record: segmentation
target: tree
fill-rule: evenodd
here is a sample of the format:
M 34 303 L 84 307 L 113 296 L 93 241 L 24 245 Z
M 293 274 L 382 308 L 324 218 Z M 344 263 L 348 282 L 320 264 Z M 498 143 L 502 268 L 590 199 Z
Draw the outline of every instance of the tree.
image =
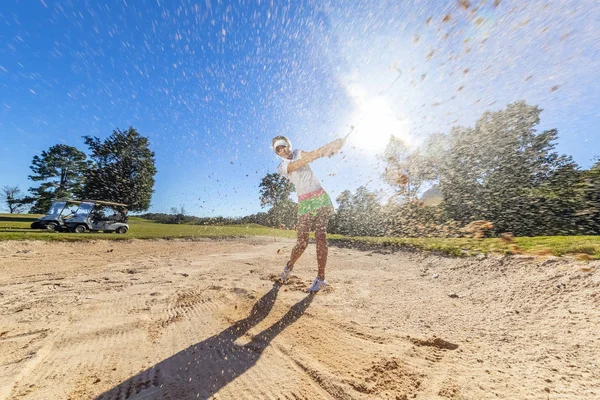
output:
M 336 199 L 338 203 L 338 208 L 336 213 L 331 222 L 331 232 L 354 236 L 381 236 L 383 233 L 381 207 L 377 193 L 369 191 L 366 187 L 360 186 L 353 195 L 348 189 L 341 193 Z
M 331 225 L 328 229 L 329 232 L 347 235 L 350 235 L 353 230 L 353 214 L 352 195 L 351 191 L 346 189 L 335 199 L 338 205 L 337 209 L 332 219 Z
M 425 207 L 422 201 L 406 201 L 398 202 L 395 198 L 390 198 L 388 202 L 382 207 L 383 227 L 386 236 L 415 237 L 446 237 L 457 236 L 457 230 L 454 223 L 446 220 L 443 209 L 440 205 Z
M 266 214 L 266 223 L 268 226 L 277 227 L 284 225 L 289 228 L 296 224 L 297 218 L 297 204 L 289 199 L 291 192 L 295 191 L 295 187 L 288 179 L 277 173 L 267 173 L 262 179 L 259 185 L 260 191 L 260 197 L 261 207 L 272 206 Z
M 20 195 L 21 192 L 18 186 L 11 186 L 5 185 L 0 191 L 0 195 L 3 202 L 7 205 L 10 214 L 17 213 L 23 213 L 25 206 L 24 199 Z
M 536 183 L 534 187 L 526 192 L 531 201 L 530 205 L 535 208 L 535 213 L 530 213 L 537 226 L 531 230 L 536 235 L 569 235 L 581 233 L 586 233 L 578 212 L 585 206 L 585 193 L 581 190 L 581 186 L 584 174 L 570 156 L 560 155 L 556 153 L 550 153 L 546 160 L 551 166 L 545 175 Z
M 267 215 L 267 225 L 273 227 L 279 227 L 284 226 L 288 229 L 297 224 L 297 216 L 298 204 L 288 199 L 285 199 L 280 201 L 275 205 L 268 210 Z
M 186 212 L 183 205 L 181 205 L 179 209 L 176 207 L 171 207 L 170 211 L 170 215 L 168 219 L 168 223 L 179 224 L 185 222 L 186 216 Z
M 63 144 L 57 144 L 42 152 L 40 156 L 34 156 L 30 168 L 34 173 L 28 177 L 35 182 L 43 182 L 38 186 L 29 189 L 35 202 L 30 212 L 35 213 L 45 213 L 50 206 L 53 198 L 69 198 L 78 197 L 82 192 L 82 186 L 84 178 L 84 174 L 89 167 L 85 154 L 76 148 Z
M 277 173 L 267 173 L 266 177 L 263 177 L 259 185 L 260 191 L 260 197 L 261 207 L 270 206 L 275 206 L 279 203 L 285 200 L 289 200 L 290 194 L 295 191 L 295 187 L 288 179 Z
M 434 165 L 430 162 L 436 159 L 433 157 L 426 157 L 424 153 L 429 147 L 419 148 L 411 151 L 401 139 L 392 136 L 387 146 L 383 156 L 383 160 L 386 164 L 385 171 L 382 176 L 383 180 L 396 189 L 395 197 L 407 201 L 415 200 L 423 184 L 427 181 L 435 178 Z
M 260 213 L 250 215 L 248 216 L 241 217 L 239 220 L 239 224 L 258 224 L 263 226 L 267 226 L 269 225 L 268 220 L 268 216 L 266 212 L 258 212 Z
M 589 170 L 584 172 L 582 181 L 584 200 L 584 205 L 578 214 L 581 218 L 582 225 L 586 227 L 586 233 L 597 235 L 600 234 L 600 159 Z
M 142 136 L 131 126 L 128 130 L 124 131 L 117 129 L 113 131 L 112 135 L 102 142 L 98 137 L 84 136 L 84 141 L 89 147 L 93 164 L 89 171 L 85 182 L 84 191 L 86 197 L 90 198 L 127 204 L 130 211 L 141 211 L 149 209 L 154 183 L 154 176 L 156 172 L 154 153 L 150 150 L 148 138 Z
M 509 104 L 504 110 L 484 113 L 473 128 L 454 127 L 446 139 L 446 145 L 438 173 L 440 186 L 444 199 L 443 205 L 448 217 L 465 225 L 474 220 L 485 220 L 494 222 L 494 233 L 511 232 L 517 235 L 567 234 L 576 232 L 575 211 L 581 197 L 574 196 L 579 174 L 577 167 L 570 157 L 554 152 L 557 130 L 550 130 L 539 133 L 535 130 L 541 111 L 537 106 L 528 105 L 524 102 Z

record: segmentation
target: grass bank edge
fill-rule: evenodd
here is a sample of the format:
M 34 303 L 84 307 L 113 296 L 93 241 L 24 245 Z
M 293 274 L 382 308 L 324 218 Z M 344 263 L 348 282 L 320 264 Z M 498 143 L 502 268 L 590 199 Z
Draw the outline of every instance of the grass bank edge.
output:
M 506 255 L 521 254 L 544 256 L 586 255 L 592 259 L 600 259 L 600 236 L 568 236 L 522 237 L 515 238 L 513 244 L 507 244 L 496 238 L 480 239 L 458 238 L 407 238 L 385 237 L 349 237 L 330 233 L 328 237 L 331 245 L 342 247 L 349 247 L 366 250 L 413 250 L 432 252 L 452 256 L 468 256 L 493 253 Z M 97 233 L 78 234 L 68 233 L 54 233 L 27 229 L 31 220 L 37 217 L 33 215 L 18 215 L 0 214 L 0 224 L 7 229 L 0 230 L 0 241 L 11 240 L 37 240 L 70 242 L 79 241 L 108 240 L 130 240 L 134 239 L 147 240 L 157 239 L 170 240 L 193 240 L 205 238 L 220 239 L 231 239 L 258 236 L 280 238 L 295 238 L 295 231 L 270 228 L 254 224 L 234 225 L 213 225 L 163 224 L 133 216 L 130 221 L 132 229 L 125 235 Z
M 571 255 L 583 259 L 600 259 L 600 236 L 564 236 L 542 237 L 521 237 L 515 238 L 513 243 L 506 243 L 496 238 L 477 239 L 461 238 L 402 238 L 380 237 L 344 237 L 340 235 L 331 235 L 329 241 L 344 247 L 355 247 L 367 250 L 413 250 L 433 252 L 451 256 L 473 256 L 479 254 L 490 254 L 511 255 L 520 254 L 534 256 L 556 256 L 561 257 Z

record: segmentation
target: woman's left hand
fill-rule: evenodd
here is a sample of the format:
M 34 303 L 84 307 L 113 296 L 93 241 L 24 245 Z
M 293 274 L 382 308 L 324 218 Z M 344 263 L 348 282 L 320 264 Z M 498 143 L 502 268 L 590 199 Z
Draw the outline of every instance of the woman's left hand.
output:
M 345 143 L 345 139 L 344 138 L 340 138 L 333 141 L 327 145 L 328 147 L 328 156 L 330 157 L 339 152 Z

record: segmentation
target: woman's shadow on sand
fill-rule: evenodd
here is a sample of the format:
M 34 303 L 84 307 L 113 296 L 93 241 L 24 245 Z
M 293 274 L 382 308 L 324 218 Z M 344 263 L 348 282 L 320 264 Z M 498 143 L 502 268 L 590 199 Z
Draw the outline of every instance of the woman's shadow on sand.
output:
M 271 290 L 258 300 L 250 312 L 249 316 L 236 322 L 218 334 L 191 346 L 145 370 L 98 396 L 95 400 L 122 399 L 160 399 L 164 398 L 183 399 L 207 399 L 255 365 L 272 340 L 285 329 L 301 317 L 314 299 L 314 293 L 309 294 L 296 304 L 278 321 L 252 338 L 250 342 L 244 345 L 236 344 L 236 340 L 243 336 L 266 317 L 272 309 L 278 294 L 281 284 L 276 281 Z

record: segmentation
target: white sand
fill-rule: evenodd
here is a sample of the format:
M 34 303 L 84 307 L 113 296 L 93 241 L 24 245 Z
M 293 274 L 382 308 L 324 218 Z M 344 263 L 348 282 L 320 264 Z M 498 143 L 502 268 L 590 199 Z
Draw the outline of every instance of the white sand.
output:
M 551 259 L 483 258 L 458 259 L 415 253 L 384 254 L 331 247 L 327 277 L 331 287 L 313 297 L 303 292 L 317 272 L 314 243 L 299 261 L 289 284 L 279 287 L 275 282 L 295 242 L 262 237 L 236 240 L 95 242 L 87 243 L 0 242 L 0 399 L 446 399 L 600 399 L 600 264 Z

